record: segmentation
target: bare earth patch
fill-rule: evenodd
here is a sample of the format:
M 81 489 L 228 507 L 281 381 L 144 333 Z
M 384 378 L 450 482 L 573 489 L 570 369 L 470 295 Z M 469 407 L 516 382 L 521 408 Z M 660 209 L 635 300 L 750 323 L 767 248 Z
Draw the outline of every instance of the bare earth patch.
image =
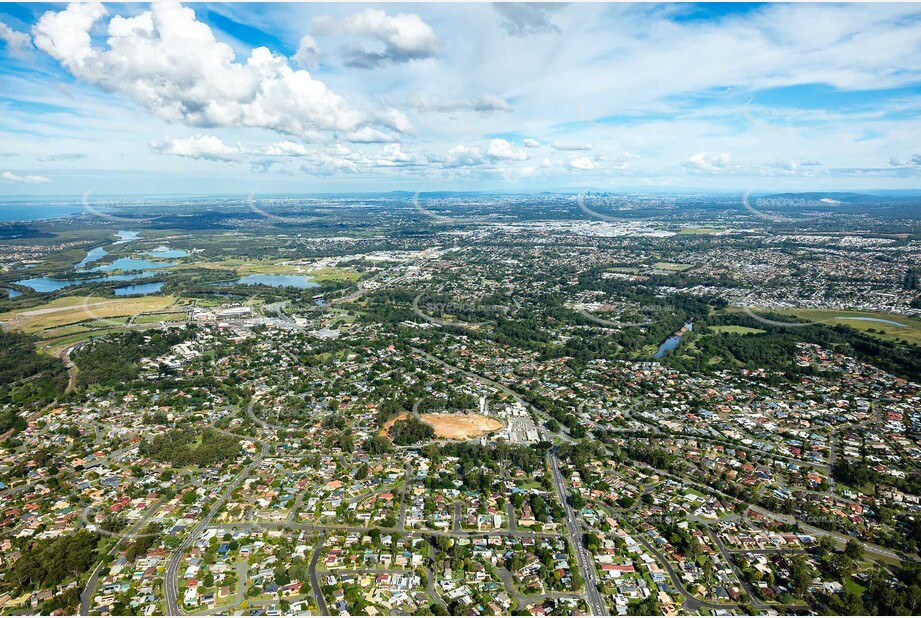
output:
M 505 427 L 501 422 L 495 419 L 475 414 L 462 415 L 448 414 L 421 414 L 420 418 L 434 427 L 437 437 L 449 439 L 466 439 L 478 437 Z
M 503 428 L 504 424 L 496 419 L 476 414 L 456 414 L 434 413 L 432 414 L 420 414 L 420 419 L 434 427 L 437 438 L 460 440 L 475 438 Z M 399 420 L 406 418 L 407 414 L 403 413 L 385 423 L 380 433 L 382 436 Z

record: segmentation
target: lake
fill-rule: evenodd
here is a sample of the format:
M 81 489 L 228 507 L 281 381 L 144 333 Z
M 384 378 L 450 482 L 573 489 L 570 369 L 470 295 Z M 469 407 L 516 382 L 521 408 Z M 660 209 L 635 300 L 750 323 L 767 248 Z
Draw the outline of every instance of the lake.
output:
M 143 295 L 157 293 L 161 291 L 164 282 L 157 282 L 138 284 L 120 287 L 114 289 L 114 294 L 117 296 Z
M 166 247 L 162 247 L 150 251 L 142 252 L 146 255 L 149 255 L 156 258 L 173 259 L 185 257 L 189 255 L 187 251 L 175 249 L 170 249 Z
M 177 264 L 173 262 L 160 262 L 138 258 L 119 258 L 110 263 L 90 269 L 92 272 L 107 272 L 116 270 L 129 271 L 135 271 L 148 269 L 172 267 Z
M 239 284 L 256 285 L 260 284 L 275 287 L 286 287 L 305 288 L 318 287 L 319 285 L 308 276 L 304 275 L 249 275 L 239 279 L 234 283 Z
M 86 279 L 55 279 L 44 277 L 20 280 L 13 283 L 30 288 L 37 292 L 43 293 L 48 292 L 54 292 L 67 287 L 89 283 L 105 282 L 112 281 L 126 281 L 153 276 L 155 272 L 144 271 L 129 274 L 111 275 L 103 277 L 97 277 Z
M 74 265 L 77 270 L 93 262 L 97 261 L 108 254 L 106 250 L 102 247 L 97 247 L 88 251 L 86 256 L 79 262 Z
M 22 295 L 22 292 L 19 291 L 11 288 L 1 288 L 7 292 L 7 298 L 10 299 L 15 298 Z
M 115 235 L 120 239 L 113 244 L 121 244 L 136 240 L 140 237 L 140 232 L 135 231 L 131 231 L 119 230 Z

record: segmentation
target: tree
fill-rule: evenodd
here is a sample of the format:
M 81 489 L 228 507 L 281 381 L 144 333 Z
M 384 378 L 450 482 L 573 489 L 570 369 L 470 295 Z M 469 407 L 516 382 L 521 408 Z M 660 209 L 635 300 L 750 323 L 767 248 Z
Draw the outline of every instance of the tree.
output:
M 848 540 L 844 550 L 844 554 L 856 562 L 858 562 L 863 558 L 864 549 L 862 543 L 853 538 Z

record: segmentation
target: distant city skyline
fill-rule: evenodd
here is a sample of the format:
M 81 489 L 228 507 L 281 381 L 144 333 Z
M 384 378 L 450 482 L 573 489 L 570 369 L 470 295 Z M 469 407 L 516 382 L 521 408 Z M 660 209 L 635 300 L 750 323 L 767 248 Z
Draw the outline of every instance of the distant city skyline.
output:
M 912 189 L 921 188 L 921 4 L 495 4 L 86 4 L 0 4 L 0 195 L 171 194 L 319 193 L 456 190 L 522 192 L 551 191 L 757 191 L 762 192 Z

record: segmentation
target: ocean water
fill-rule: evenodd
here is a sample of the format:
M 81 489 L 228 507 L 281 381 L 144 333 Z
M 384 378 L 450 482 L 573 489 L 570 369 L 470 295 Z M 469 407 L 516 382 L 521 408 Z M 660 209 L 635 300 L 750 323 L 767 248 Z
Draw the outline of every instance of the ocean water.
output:
M 79 203 L 48 204 L 31 202 L 5 202 L 0 199 L 0 222 L 31 221 L 63 217 L 79 213 L 84 211 L 83 206 Z

